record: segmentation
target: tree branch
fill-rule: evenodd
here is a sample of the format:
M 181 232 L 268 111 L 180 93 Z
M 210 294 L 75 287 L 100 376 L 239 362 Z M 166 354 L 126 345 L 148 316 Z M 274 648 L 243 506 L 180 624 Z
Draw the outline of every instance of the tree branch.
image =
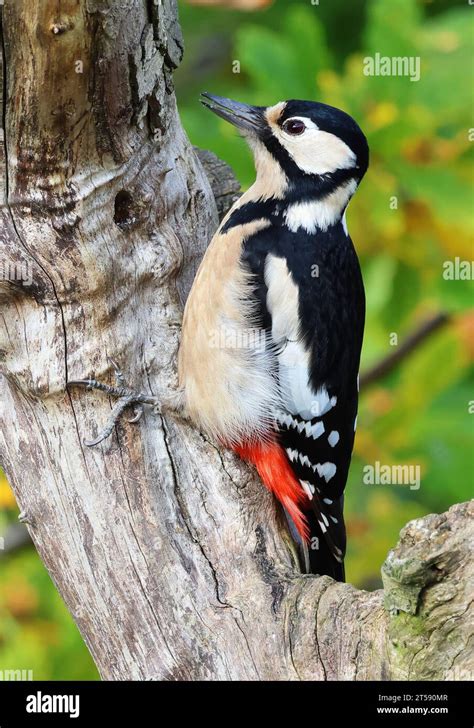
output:
M 241 194 L 240 184 L 236 178 L 232 169 L 229 165 L 221 160 L 213 153 L 207 150 L 202 150 L 195 147 L 195 150 L 208 178 L 216 203 L 220 222 L 231 207 Z
M 451 320 L 451 316 L 445 312 L 440 312 L 424 322 L 413 332 L 385 358 L 378 362 L 371 368 L 360 375 L 360 389 L 366 388 L 383 378 L 392 371 L 427 339 L 434 333 L 444 326 Z

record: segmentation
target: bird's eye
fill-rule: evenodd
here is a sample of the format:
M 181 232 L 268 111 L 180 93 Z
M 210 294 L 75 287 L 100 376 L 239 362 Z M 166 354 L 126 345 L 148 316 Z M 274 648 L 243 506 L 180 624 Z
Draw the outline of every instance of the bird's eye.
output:
M 292 135 L 301 135 L 305 131 L 306 127 L 303 121 L 296 119 L 288 119 L 283 125 L 283 130 L 288 133 Z

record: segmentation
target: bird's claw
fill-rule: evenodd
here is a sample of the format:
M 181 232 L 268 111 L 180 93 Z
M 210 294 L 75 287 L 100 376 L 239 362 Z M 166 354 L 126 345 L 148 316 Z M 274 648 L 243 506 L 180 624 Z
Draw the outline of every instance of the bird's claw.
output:
M 108 359 L 114 369 L 116 384 L 121 387 L 125 387 L 126 385 L 125 377 L 124 377 L 123 373 L 117 363 L 110 357 L 108 357 Z
M 143 405 L 138 405 L 138 406 L 134 408 L 134 413 L 135 413 L 133 417 L 127 420 L 128 423 L 137 423 L 141 418 L 143 414 L 144 410 Z M 156 406 L 152 411 L 156 412 Z
M 127 386 L 125 377 L 116 362 L 109 358 L 109 360 L 114 370 L 116 386 L 107 385 L 95 379 L 91 379 L 73 380 L 68 382 L 68 386 L 82 386 L 89 390 L 96 389 L 102 391 L 118 400 L 111 413 L 105 425 L 95 438 L 90 440 L 84 440 L 84 444 L 89 447 L 95 446 L 109 437 L 125 409 L 134 405 L 134 416 L 126 421 L 130 423 L 136 423 L 141 419 L 144 409 L 145 404 L 152 405 L 155 412 L 160 412 L 160 402 L 157 397 L 137 392 Z

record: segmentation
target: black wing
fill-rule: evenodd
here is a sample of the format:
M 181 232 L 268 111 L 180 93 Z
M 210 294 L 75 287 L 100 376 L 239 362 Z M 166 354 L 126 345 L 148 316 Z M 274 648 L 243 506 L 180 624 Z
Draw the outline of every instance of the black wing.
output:
M 346 537 L 343 516 L 343 496 L 353 448 L 358 402 L 358 373 L 365 314 L 365 299 L 359 265 L 351 240 L 340 228 L 316 235 L 294 234 L 283 228 L 265 230 L 250 238 L 245 245 L 243 260 L 255 277 L 260 323 L 272 338 L 278 362 L 282 397 L 282 409 L 275 413 L 275 427 L 293 469 L 308 497 L 307 519 L 311 529 L 309 557 L 311 571 L 344 580 L 343 560 L 346 548 Z M 269 282 L 265 278 L 265 266 L 269 255 L 284 259 L 292 282 L 298 289 L 298 314 L 300 325 L 297 340 L 279 336 L 275 341 L 275 326 L 268 304 Z M 297 397 L 291 395 L 291 388 L 299 390 Z

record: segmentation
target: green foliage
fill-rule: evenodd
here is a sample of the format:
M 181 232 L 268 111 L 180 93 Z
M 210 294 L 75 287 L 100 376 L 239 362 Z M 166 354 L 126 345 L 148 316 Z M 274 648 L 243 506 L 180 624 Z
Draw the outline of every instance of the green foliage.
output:
M 98 679 L 98 674 L 92 659 L 83 642 L 79 632 L 34 549 L 28 548 L 1 562 L 0 575 L 0 670 L 19 670 L 32 671 L 32 678 L 36 680 L 93 680 Z M 4 513 L 2 521 L 6 521 Z

